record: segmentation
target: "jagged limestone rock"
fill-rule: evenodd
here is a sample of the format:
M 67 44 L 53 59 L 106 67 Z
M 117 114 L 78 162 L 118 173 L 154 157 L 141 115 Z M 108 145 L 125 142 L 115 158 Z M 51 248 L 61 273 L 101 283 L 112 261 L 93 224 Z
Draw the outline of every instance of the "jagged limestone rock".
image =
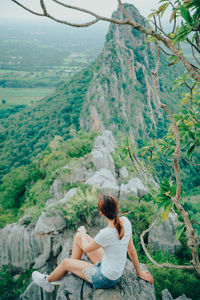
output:
M 50 189 L 50 193 L 54 198 L 58 199 L 62 198 L 63 194 L 63 191 L 61 190 L 62 188 L 62 183 L 61 181 L 56 179 L 56 181 L 55 179 Z
M 191 298 L 187 298 L 184 293 L 183 295 L 182 295 L 175 299 L 173 299 L 173 298 L 168 290 L 169 289 L 166 289 L 162 291 L 162 300 L 192 300 Z
M 115 150 L 116 143 L 112 134 L 110 131 L 104 131 L 103 134 L 95 139 L 94 146 L 91 153 L 91 159 L 97 171 L 101 170 L 102 169 L 107 169 L 111 171 L 114 176 L 115 176 L 115 169 L 114 162 L 111 153 L 112 152 L 116 151 Z
M 31 215 L 24 215 L 23 217 L 19 219 L 18 223 L 21 225 L 27 225 L 31 223 L 32 217 Z
M 121 181 L 122 180 L 127 179 L 129 176 L 128 172 L 125 166 L 124 165 L 121 169 L 120 167 L 119 173 Z
M 146 35 L 140 32 L 128 25 L 120 26 L 111 23 L 106 38 L 106 42 L 101 54 L 98 56 L 93 73 L 93 77 L 88 88 L 86 98 L 80 117 L 80 121 L 81 127 L 89 130 L 94 127 L 99 130 L 106 128 L 114 132 L 120 132 L 128 135 L 134 140 L 149 136 L 151 131 L 156 132 L 158 123 L 166 120 L 160 108 L 160 100 L 156 97 L 155 88 L 155 79 L 152 70 L 155 70 L 156 60 L 156 48 L 154 43 L 145 43 Z M 160 76 L 160 84 L 164 93 L 167 103 L 171 102 L 171 96 L 165 87 L 165 83 L 166 77 L 170 75 L 175 79 L 180 70 L 176 69 L 171 72 L 167 68 Z M 134 5 L 125 4 L 127 12 L 133 20 L 148 27 L 144 18 Z M 124 16 L 119 7 L 113 14 L 113 18 L 124 20 Z M 163 68 L 167 62 L 165 57 L 161 54 L 161 68 Z M 95 113 L 93 113 L 95 107 Z
M 7 265 L 10 271 L 15 272 L 25 272 L 30 269 L 30 267 L 34 265 L 36 259 L 40 256 L 40 266 L 45 264 L 48 259 L 49 259 L 51 248 L 50 236 L 39 236 L 34 232 L 34 228 L 32 224 L 28 225 L 28 226 L 15 223 L 8 225 L 0 230 L 0 238 L 1 242 L 0 251 L 0 266 Z M 41 255 L 42 257 L 42 262 L 41 259 Z
M 16 223 L 10 224 L 6 226 L 0 230 L 0 238 L 1 242 L 0 249 L 0 267 L 4 265 L 8 265 L 8 270 L 15 273 L 20 272 L 24 273 L 32 267 L 38 269 L 45 266 L 48 260 L 56 256 L 60 253 L 62 246 L 68 235 L 70 236 L 69 231 L 66 236 L 65 228 L 66 224 L 63 215 L 59 210 L 52 210 L 51 215 L 47 213 L 42 213 L 36 225 L 32 224 L 25 225 L 27 224 Z
M 160 250 L 164 253 L 166 251 L 170 254 L 175 254 L 175 253 L 178 249 L 180 247 L 180 243 L 176 238 L 175 236 L 176 232 L 177 220 L 177 216 L 174 212 L 170 212 L 168 219 L 168 221 L 163 221 L 158 225 L 154 225 L 154 226 L 149 232 L 148 238 L 148 242 L 149 246 L 155 250 L 162 249 Z
M 114 288 L 104 289 L 100 289 L 94 290 L 91 284 L 84 281 L 71 273 L 64 277 L 63 283 L 61 285 L 58 290 L 56 300 L 79 300 L 83 299 L 90 300 L 123 300 L 155 300 L 155 295 L 154 286 L 140 279 L 139 279 L 131 262 L 127 260 L 127 263 L 123 274 L 118 284 Z M 145 265 L 141 265 L 142 270 L 146 269 Z
M 51 294 L 48 293 L 41 288 L 36 285 L 32 282 L 31 282 L 29 286 L 26 289 L 24 293 L 20 296 L 20 300 L 52 300 L 56 299 L 57 288 L 55 288 L 54 292 Z
M 73 188 L 71 189 L 65 194 L 63 198 L 58 201 L 55 201 L 55 200 L 51 202 L 48 201 L 46 204 L 47 208 L 50 208 L 56 206 L 61 206 L 61 207 L 65 205 L 66 205 L 67 201 L 76 194 L 77 190 L 77 188 Z
M 60 210 L 54 208 L 52 208 L 47 211 L 48 212 L 42 212 L 35 226 L 35 230 L 34 228 L 36 234 L 44 234 L 56 231 L 61 230 L 66 227 L 66 221 L 63 214 Z
M 84 182 L 90 177 L 94 174 L 95 170 L 95 166 L 93 164 L 91 160 L 91 155 L 89 155 L 84 158 L 82 157 L 77 160 L 70 162 L 70 164 L 62 168 L 64 172 L 64 179 L 65 179 L 71 184 L 77 182 Z
M 120 189 L 120 200 L 126 200 L 131 195 L 138 197 L 140 197 L 144 196 L 147 192 L 147 190 L 143 184 L 140 179 L 136 178 L 131 178 L 128 182 L 127 184 L 121 184 Z
M 173 298 L 168 290 L 169 289 L 164 289 L 166 290 L 162 290 L 162 300 L 173 300 Z
M 119 191 L 119 187 L 115 178 L 111 172 L 110 170 L 105 169 L 101 169 L 101 170 L 97 172 L 90 178 L 86 181 L 87 184 L 92 185 L 98 188 L 102 193 L 106 193 L 111 194 L 115 196 L 118 196 Z
M 137 197 L 137 188 L 134 186 L 128 184 L 124 184 L 122 183 L 120 187 L 120 201 L 123 200 L 129 199 L 127 198 L 131 195 L 132 195 L 136 197 Z

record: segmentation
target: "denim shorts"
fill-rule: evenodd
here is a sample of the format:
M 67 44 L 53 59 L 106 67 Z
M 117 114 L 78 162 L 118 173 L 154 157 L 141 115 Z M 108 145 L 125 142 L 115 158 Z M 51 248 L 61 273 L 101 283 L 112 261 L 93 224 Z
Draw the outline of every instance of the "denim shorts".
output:
M 114 286 L 119 282 L 120 278 L 119 278 L 115 280 L 111 280 L 107 278 L 102 274 L 101 269 L 101 262 L 100 262 L 95 265 L 89 268 L 83 270 L 83 273 L 84 275 L 87 279 L 93 286 L 96 289 L 100 288 L 103 289 L 110 288 Z

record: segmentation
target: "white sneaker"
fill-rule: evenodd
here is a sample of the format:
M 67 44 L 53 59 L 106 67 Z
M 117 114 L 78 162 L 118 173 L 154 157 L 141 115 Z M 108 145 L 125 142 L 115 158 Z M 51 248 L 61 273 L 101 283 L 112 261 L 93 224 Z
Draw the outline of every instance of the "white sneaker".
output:
M 57 281 L 53 281 L 50 283 L 54 286 L 55 285 L 61 285 L 63 282 L 63 280 L 59 280 Z
M 53 292 L 54 288 L 54 287 L 49 281 L 48 283 L 47 277 L 48 275 L 43 274 L 37 271 L 34 271 L 32 274 L 32 278 L 35 284 L 36 284 L 41 287 L 46 291 L 50 293 Z

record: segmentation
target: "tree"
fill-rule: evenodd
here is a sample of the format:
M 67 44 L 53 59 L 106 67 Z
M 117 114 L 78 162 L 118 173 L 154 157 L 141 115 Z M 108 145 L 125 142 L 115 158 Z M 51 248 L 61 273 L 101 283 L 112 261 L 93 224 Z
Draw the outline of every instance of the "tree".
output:
M 184 221 L 187 232 L 188 242 L 188 246 L 192 254 L 192 264 L 200 276 L 200 266 L 197 249 L 197 243 L 195 239 L 195 233 L 189 218 L 188 214 L 184 209 L 180 202 L 181 190 L 181 183 L 179 163 L 181 148 L 180 129 L 175 118 L 167 106 L 160 101 L 159 96 L 158 72 L 160 57 L 160 50 L 170 56 L 171 62 L 169 65 L 173 65 L 179 61 L 184 65 L 188 73 L 193 80 L 192 81 L 186 76 L 179 80 L 178 84 L 184 84 L 188 87 L 190 91 L 189 95 L 185 95 L 181 105 L 186 105 L 189 100 L 191 109 L 187 109 L 184 118 L 187 118 L 195 125 L 200 123 L 198 116 L 194 107 L 199 107 L 199 99 L 198 84 L 200 81 L 200 63 L 197 57 L 200 52 L 200 23 L 199 19 L 200 11 L 200 4 L 199 0 L 162 0 L 158 1 L 163 4 L 149 16 L 149 22 L 153 25 L 153 29 L 148 25 L 145 26 L 134 21 L 128 13 L 127 6 L 120 1 L 122 0 L 117 0 L 123 16 L 122 20 L 101 16 L 89 10 L 71 5 L 66 4 L 58 0 L 51 0 L 63 7 L 82 12 L 95 18 L 91 21 L 80 24 L 72 23 L 56 18 L 49 13 L 46 7 L 44 0 L 40 0 L 40 5 L 43 13 L 39 13 L 32 10 L 15 0 L 11 0 L 24 9 L 35 15 L 46 17 L 63 24 L 76 27 L 88 27 L 100 21 L 105 21 L 123 26 L 124 25 L 130 25 L 135 29 L 147 35 L 149 40 L 155 41 L 157 45 L 157 63 L 154 71 L 156 95 L 162 108 L 166 111 L 171 121 L 171 130 L 174 137 L 174 142 L 173 160 L 173 167 L 175 174 L 176 185 L 175 194 L 170 196 L 171 206 L 174 205 Z M 174 23 L 170 33 L 166 33 L 163 29 L 161 19 L 166 10 L 171 7 L 171 14 L 169 23 Z M 192 53 L 195 63 L 191 62 L 184 56 L 181 42 L 187 42 L 191 47 Z M 193 140 L 189 145 L 189 151 L 191 154 L 195 147 L 200 144 L 200 138 L 196 133 L 191 130 L 191 135 Z M 130 148 L 128 144 L 126 150 L 136 167 Z M 168 49 L 169 53 L 167 53 L 166 48 Z M 180 20 L 179 24 L 176 20 Z M 190 84 L 186 81 L 189 80 Z

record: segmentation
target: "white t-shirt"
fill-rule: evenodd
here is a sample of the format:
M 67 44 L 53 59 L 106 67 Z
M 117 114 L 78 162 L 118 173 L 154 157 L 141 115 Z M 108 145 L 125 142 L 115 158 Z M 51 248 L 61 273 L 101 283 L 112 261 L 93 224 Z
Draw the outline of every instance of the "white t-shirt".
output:
M 94 239 L 96 243 L 102 246 L 104 250 L 104 255 L 102 259 L 102 267 L 101 271 L 104 276 L 111 280 L 115 280 L 119 278 L 122 274 L 126 263 L 127 253 L 128 244 L 132 233 L 132 227 L 130 221 L 126 217 L 122 217 L 121 219 L 123 223 L 124 229 L 124 236 L 120 241 L 118 232 L 116 228 L 107 227 L 103 229 L 98 233 Z

